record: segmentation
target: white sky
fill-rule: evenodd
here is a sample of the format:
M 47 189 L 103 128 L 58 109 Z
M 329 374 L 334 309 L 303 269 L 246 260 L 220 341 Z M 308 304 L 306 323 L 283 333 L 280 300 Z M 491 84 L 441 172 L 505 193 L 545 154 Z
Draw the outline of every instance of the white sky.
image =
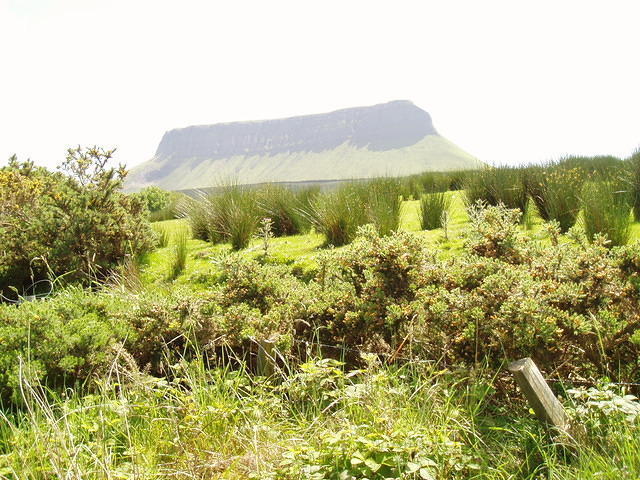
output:
M 439 132 L 478 158 L 495 163 L 516 163 L 547 160 L 571 153 L 628 155 L 640 145 L 640 1 L 493 1 L 255 0 L 199 1 L 125 0 L 0 0 L 0 166 L 12 153 L 52 167 L 62 161 L 67 147 L 79 144 L 118 147 L 117 159 L 130 166 L 151 158 L 165 130 L 189 125 L 293 116 L 407 98 L 430 113 Z

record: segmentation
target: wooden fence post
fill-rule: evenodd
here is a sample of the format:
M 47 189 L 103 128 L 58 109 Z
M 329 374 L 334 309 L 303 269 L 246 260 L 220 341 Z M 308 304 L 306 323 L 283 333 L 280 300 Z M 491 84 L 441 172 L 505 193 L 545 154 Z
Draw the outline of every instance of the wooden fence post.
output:
M 569 419 L 562 405 L 553 393 L 539 370 L 531 358 L 527 357 L 516 361 L 512 363 L 508 366 L 509 371 L 513 374 L 520 388 L 539 419 L 565 433 L 569 433 L 570 425 Z
M 274 371 L 274 364 L 275 360 L 273 356 L 273 350 L 276 343 L 272 340 L 267 340 L 263 339 L 257 341 L 258 346 L 257 365 L 257 371 L 258 375 L 267 376 L 273 375 Z

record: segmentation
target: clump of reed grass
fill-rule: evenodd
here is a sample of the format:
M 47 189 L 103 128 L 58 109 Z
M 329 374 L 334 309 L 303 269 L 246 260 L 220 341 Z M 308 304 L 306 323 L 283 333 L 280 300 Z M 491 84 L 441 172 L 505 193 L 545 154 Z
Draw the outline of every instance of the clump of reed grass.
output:
M 627 165 L 631 194 L 631 198 L 634 217 L 636 221 L 640 221 L 640 149 L 637 149 L 627 161 Z
M 281 186 L 272 184 L 268 184 L 257 191 L 256 196 L 256 200 L 260 216 L 264 218 L 270 218 L 272 223 L 271 230 L 274 236 L 284 236 L 295 235 L 301 233 L 303 229 L 303 221 L 300 212 L 296 195 L 291 189 Z
M 355 237 L 358 227 L 370 222 L 381 235 L 388 235 L 397 230 L 400 222 L 402 198 L 402 184 L 396 179 L 384 177 L 364 182 L 354 182 L 348 183 L 331 192 L 326 193 L 312 200 L 310 206 L 305 210 L 305 215 L 318 233 L 324 234 L 327 245 L 340 246 L 350 243 Z
M 200 191 L 198 200 L 190 198 L 182 202 L 178 210 L 178 216 L 187 219 L 194 239 L 209 241 L 210 229 L 210 223 L 209 214 L 211 211 L 211 206 L 208 197 Z
M 546 221 L 554 220 L 558 222 L 561 232 L 567 232 L 575 223 L 578 217 L 581 205 L 580 196 L 587 174 L 583 168 L 579 167 L 568 168 L 562 164 L 554 163 L 542 168 L 532 168 L 527 171 L 527 186 L 529 193 L 537 208 L 539 215 Z
M 354 239 L 358 226 L 365 224 L 366 220 L 365 210 L 357 191 L 350 186 L 344 186 L 335 191 L 323 194 L 312 201 L 306 213 L 307 217 L 317 232 L 323 234 L 327 245 L 340 246 L 350 243 Z
M 513 209 L 519 209 L 522 213 L 526 208 L 528 197 L 524 179 L 524 170 L 518 167 L 502 166 L 496 167 L 488 167 L 477 171 L 466 176 L 466 195 L 467 205 L 473 205 L 480 201 L 488 205 L 496 206 L 502 204 L 508 208 Z
M 373 224 L 380 235 L 385 236 L 390 234 L 398 230 L 400 222 L 402 198 L 402 185 L 396 178 L 382 177 L 371 180 L 359 186 L 361 192 L 359 196 L 366 209 L 367 221 Z
M 169 242 L 170 235 L 168 231 L 165 227 L 157 225 L 151 225 L 156 234 L 158 248 L 164 248 L 168 246 Z
M 446 218 L 451 204 L 451 197 L 445 192 L 436 192 L 434 193 L 426 194 L 421 197 L 419 207 L 420 223 L 422 230 L 430 230 L 443 227 L 443 222 Z
M 220 186 L 212 195 L 201 195 L 199 199 L 190 201 L 184 213 L 188 216 L 190 224 L 194 237 L 215 243 L 222 243 L 229 242 L 234 250 L 239 250 L 247 247 L 256 231 L 260 218 L 260 214 L 257 204 L 256 193 L 249 188 L 233 183 Z
M 598 181 L 592 181 L 585 183 L 581 194 L 582 206 L 582 217 L 584 230 L 588 240 L 593 241 L 598 234 L 605 235 L 609 241 L 609 246 L 617 246 L 624 245 L 629 241 L 631 221 L 631 192 L 625 188 L 620 182 L 599 179 Z
M 175 280 L 184 270 L 186 266 L 187 256 L 187 249 L 188 235 L 184 230 L 175 235 L 174 240 L 174 250 L 170 262 L 168 280 Z

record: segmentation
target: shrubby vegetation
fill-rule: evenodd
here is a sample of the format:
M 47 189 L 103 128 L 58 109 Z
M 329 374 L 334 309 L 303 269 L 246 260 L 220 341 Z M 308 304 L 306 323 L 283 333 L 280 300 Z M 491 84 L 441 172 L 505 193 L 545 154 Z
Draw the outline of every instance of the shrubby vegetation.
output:
M 184 195 L 176 192 L 170 192 L 162 189 L 156 186 L 151 186 L 143 189 L 135 195 L 139 197 L 146 206 L 149 212 L 149 220 L 153 222 L 173 219 L 177 217 L 179 213 L 181 203 L 185 201 Z
M 487 169 L 474 178 L 469 174 L 434 174 L 344 184 L 334 191 L 288 190 L 274 184 L 253 188 L 229 185 L 202 199 L 185 199 L 178 208 L 190 218 L 153 225 L 159 249 L 135 263 L 132 255 L 99 287 L 66 286 L 46 301 L 0 306 L 0 478 L 158 478 L 259 478 L 263 479 L 402 478 L 634 478 L 640 475 L 638 401 L 611 381 L 636 383 L 640 365 L 640 323 L 636 315 L 640 297 L 640 245 L 626 242 L 635 190 L 633 159 L 572 159 L 541 167 Z M 154 238 L 144 218 L 152 198 L 166 198 L 160 190 L 127 196 L 92 185 L 92 154 L 73 150 L 65 173 L 20 174 L 37 168 L 15 162 L 0 171 L 1 211 L 26 215 L 30 204 L 56 219 L 55 202 L 39 205 L 32 192 L 63 196 L 66 187 L 98 204 L 98 191 L 123 205 L 137 205 L 130 219 L 113 226 L 114 231 L 138 225 L 143 252 Z M 547 375 L 564 381 L 552 384 L 571 416 L 587 428 L 572 447 L 558 446 L 530 414 L 503 368 L 508 361 L 531 355 Z M 455 226 L 457 239 L 441 239 L 442 232 L 406 232 L 399 229 L 402 216 L 412 211 L 423 228 L 437 228 L 448 209 L 465 218 Z M 314 251 L 313 258 L 298 259 L 271 253 L 275 242 L 288 252 L 297 248 L 295 234 L 316 231 L 301 240 L 342 247 Z M 275 341 L 275 373 L 270 379 L 256 376 L 256 341 Z M 459 188 L 463 180 L 469 189 L 453 198 L 448 189 Z M 193 240 L 184 232 L 188 221 L 193 236 L 212 243 Z
M 67 280 L 78 280 L 84 282 L 103 277 L 128 255 L 136 256 L 153 248 L 153 235 L 145 219 L 145 206 L 138 198 L 119 193 L 126 172 L 122 169 L 109 168 L 108 164 L 113 152 L 95 148 L 85 149 L 70 149 L 58 172 L 53 172 L 29 162 L 18 162 L 15 156 L 0 170 L 0 291 L 5 297 L 16 298 L 15 292 L 10 292 L 10 287 L 15 287 L 20 295 L 34 281 L 64 274 Z
M 177 291 L 160 302 L 149 302 L 142 297 L 127 297 L 128 308 L 111 310 L 110 293 L 87 294 L 86 302 L 99 302 L 103 309 L 88 309 L 99 324 L 117 319 L 127 329 L 125 349 L 145 367 L 149 357 L 142 352 L 163 350 L 165 341 L 181 335 L 190 339 L 197 338 L 201 348 L 217 348 L 206 343 L 214 339 L 234 348 L 245 349 L 251 338 L 279 338 L 282 346 L 315 341 L 332 346 L 347 345 L 382 354 L 392 354 L 400 345 L 423 358 L 451 365 L 470 365 L 483 360 L 496 369 L 507 360 L 531 355 L 558 372 L 596 378 L 603 375 L 620 380 L 632 380 L 638 368 L 639 345 L 636 306 L 640 300 L 637 285 L 640 251 L 638 244 L 610 249 L 597 237 L 590 243 L 576 232 L 574 240 L 544 245 L 527 237 L 517 228 L 519 212 L 502 208 L 475 206 L 465 254 L 441 261 L 413 234 L 399 232 L 383 238 L 372 225 L 360 229 L 357 239 L 346 248 L 321 256 L 315 271 L 300 277 L 294 267 L 261 263 L 233 253 L 218 260 L 219 270 L 205 296 Z M 3 338 L 25 338 L 29 328 L 32 340 L 39 342 L 37 332 L 62 331 L 58 322 L 71 321 L 69 315 L 58 321 L 52 313 L 66 301 L 63 295 L 47 302 L 51 315 L 38 314 L 40 306 L 1 307 L 5 331 Z M 46 351 L 32 352 L 33 360 L 52 367 L 42 369 L 42 379 L 55 378 L 66 369 L 58 364 L 76 347 L 55 348 L 57 359 L 51 359 Z M 124 341 L 125 336 L 109 326 L 95 348 L 93 336 L 81 337 L 81 352 Z M 10 347 L 12 363 L 4 365 L 7 372 L 17 371 L 16 357 L 29 355 L 24 340 Z M 150 364 L 151 371 L 161 371 L 165 368 L 156 360 Z M 7 389 L 16 388 L 8 376 L 1 387 Z M 23 324 L 22 337 L 11 332 Z M 145 333 L 149 321 L 153 321 L 153 332 Z M 90 314 L 74 312 L 73 320 Z M 107 368 L 99 361 L 91 368 Z M 80 355 L 86 363 L 92 357 Z

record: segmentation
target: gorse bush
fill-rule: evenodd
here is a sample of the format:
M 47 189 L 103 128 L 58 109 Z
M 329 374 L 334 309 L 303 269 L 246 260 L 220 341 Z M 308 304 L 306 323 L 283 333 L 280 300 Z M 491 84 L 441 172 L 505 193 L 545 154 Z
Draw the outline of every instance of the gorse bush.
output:
M 599 179 L 599 180 L 586 182 L 583 188 L 581 197 L 582 201 L 582 212 L 583 226 L 588 240 L 593 241 L 596 235 L 605 235 L 611 246 L 625 245 L 629 241 L 631 222 L 631 193 L 625 188 L 629 187 L 620 182 Z
M 451 197 L 445 192 L 437 192 L 435 193 L 426 194 L 421 197 L 419 210 L 420 214 L 420 225 L 423 230 L 429 230 L 443 227 L 443 215 L 447 215 L 449 209 L 451 204 Z
M 83 149 L 79 148 L 69 150 L 59 172 L 52 172 L 28 162 L 22 164 L 13 157 L 7 166 L 0 169 L 0 294 L 11 295 L 6 287 L 13 286 L 20 291 L 34 280 L 38 280 L 50 274 L 64 275 L 67 280 L 90 281 L 104 277 L 128 255 L 136 256 L 151 249 L 154 241 L 153 234 L 145 217 L 146 209 L 138 197 L 118 192 L 126 175 L 126 170 L 107 167 L 113 152 L 97 148 Z
M 47 302 L 0 307 L 0 337 L 6 346 L 0 386 L 8 397 L 15 393 L 19 356 L 36 361 L 38 378 L 52 385 L 88 379 L 91 371 L 107 369 L 110 358 L 101 354 L 126 339 L 124 348 L 142 369 L 149 365 L 149 372 L 163 373 L 173 351 L 191 359 L 198 351 L 213 355 L 220 341 L 243 356 L 253 338 L 278 338 L 285 354 L 305 356 L 304 341 L 351 348 L 391 356 L 405 342 L 407 355 L 445 365 L 468 365 L 483 362 L 494 370 L 510 359 L 532 356 L 550 370 L 558 369 L 558 375 L 607 376 L 615 381 L 631 381 L 640 365 L 640 328 L 635 317 L 640 294 L 636 286 L 640 267 L 639 244 L 610 249 L 597 237 L 594 242 L 572 241 L 546 246 L 518 233 L 519 210 L 477 206 L 464 254 L 441 261 L 425 245 L 422 237 L 405 231 L 382 237 L 371 224 L 360 228 L 351 244 L 342 249 L 326 251 L 318 260 L 318 266 L 301 279 L 291 266 L 270 264 L 232 254 L 222 257 L 216 264 L 215 282 L 205 288 L 181 290 L 176 284 L 168 291 L 117 294 L 107 291 L 68 294 L 64 291 Z M 94 323 L 95 337 L 77 323 Z M 346 351 L 344 361 L 358 363 L 358 356 Z M 29 351 L 29 345 L 47 344 L 46 348 Z M 338 355 L 340 351 L 328 348 L 324 354 Z M 74 332 L 69 338 L 59 333 Z

